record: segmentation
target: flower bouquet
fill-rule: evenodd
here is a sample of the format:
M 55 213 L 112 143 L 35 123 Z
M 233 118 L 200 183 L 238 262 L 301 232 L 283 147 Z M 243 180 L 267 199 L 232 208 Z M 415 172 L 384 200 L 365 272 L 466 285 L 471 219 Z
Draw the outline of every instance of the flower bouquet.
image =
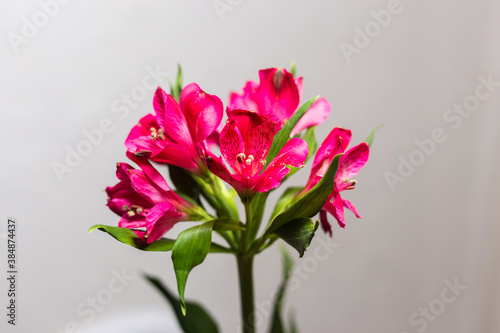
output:
M 347 149 L 351 138 L 351 130 L 335 127 L 317 149 L 315 138 L 315 127 L 326 120 L 332 107 L 326 99 L 318 96 L 301 105 L 303 85 L 301 77 L 295 77 L 293 65 L 291 70 L 272 68 L 259 71 L 259 82 L 247 81 L 241 93 L 231 93 L 226 111 L 227 119 L 223 123 L 224 111 L 223 103 L 217 96 L 206 93 L 195 82 L 183 87 L 180 67 L 175 84 L 171 84 L 170 94 L 158 87 L 154 96 L 153 105 L 155 113 L 144 116 L 132 129 L 125 142 L 128 158 L 138 166 L 118 162 L 116 173 L 119 183 L 106 189 L 108 197 L 107 206 L 120 217 L 118 226 L 95 225 L 89 231 L 97 229 L 107 233 L 119 241 L 143 251 L 170 251 L 177 281 L 178 299 L 155 277 L 147 277 L 173 306 L 182 329 L 186 332 L 219 332 L 215 320 L 198 304 L 185 301 L 184 293 L 188 276 L 193 268 L 201 264 L 209 253 L 222 253 L 236 256 L 240 290 L 242 332 L 249 333 L 256 332 L 254 307 L 253 266 L 254 257 L 281 239 L 303 256 L 319 226 L 331 236 L 333 231 L 327 215 L 332 215 L 340 227 L 345 227 L 344 207 L 360 217 L 353 204 L 342 197 L 344 191 L 354 189 L 356 182 L 353 178 L 368 160 L 369 148 L 375 132 L 370 134 L 366 141 Z M 269 220 L 262 225 L 268 195 L 301 168 L 309 159 L 313 160 L 310 175 L 304 187 L 291 187 L 285 190 L 277 202 Z M 284 278 L 276 296 L 269 332 L 298 332 L 292 320 L 289 326 L 283 323 L 281 311 L 283 298 L 293 262 L 287 253 L 283 250 Z M 199 222 L 194 226 L 183 230 L 176 239 L 164 238 L 174 225 L 184 221 Z M 158 171 L 168 168 L 173 188 Z M 236 200 L 240 200 L 245 209 L 243 219 L 237 208 Z M 211 237 L 215 233 L 221 236 L 218 243 Z M 318 214 L 319 221 L 312 220 Z

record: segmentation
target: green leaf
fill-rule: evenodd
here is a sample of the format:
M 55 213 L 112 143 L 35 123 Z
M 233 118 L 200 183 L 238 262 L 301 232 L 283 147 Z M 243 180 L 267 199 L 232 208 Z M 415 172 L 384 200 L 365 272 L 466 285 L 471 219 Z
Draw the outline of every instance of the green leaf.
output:
M 229 253 L 234 254 L 235 252 L 236 251 L 227 248 L 216 243 L 211 243 L 209 253 Z
M 293 268 L 293 260 L 285 249 L 281 247 L 283 266 L 283 279 L 281 284 L 276 295 L 274 302 L 275 306 L 273 311 L 272 320 L 269 333 L 286 333 L 283 325 L 282 314 L 281 315 L 282 310 L 283 300 L 286 290 L 287 285 Z
M 245 230 L 245 225 L 239 221 L 234 220 L 225 218 L 221 218 L 213 220 L 214 223 L 213 230 L 218 231 L 230 231 L 241 230 Z
M 162 284 L 160 280 L 154 277 L 146 275 L 146 279 L 163 295 L 172 307 L 175 312 L 178 321 L 184 333 L 218 333 L 219 331 L 217 324 L 210 314 L 200 305 L 194 302 L 186 302 L 187 309 L 189 307 L 189 312 L 184 316 L 180 305 L 176 297 L 174 297 L 170 291 Z
M 312 189 L 295 201 L 277 216 L 276 216 L 267 230 L 265 235 L 269 235 L 282 226 L 297 218 L 307 218 L 316 215 L 322 207 L 333 190 L 335 176 L 338 169 L 339 161 L 342 154 L 338 154 L 334 158 L 325 174 L 322 178 Z
M 295 318 L 295 314 L 293 313 L 291 313 L 289 317 L 290 317 L 289 321 L 290 333 L 298 333 L 298 330 Z
M 280 131 L 275 135 L 274 139 L 270 149 L 266 157 L 266 160 L 268 164 L 277 156 L 279 152 L 285 144 L 289 141 L 291 133 L 296 124 L 304 114 L 308 111 L 311 106 L 319 97 L 318 95 L 307 102 L 299 108 L 289 120 L 285 123 Z
M 306 162 L 311 158 L 309 157 L 314 156 L 314 155 L 316 151 L 317 145 L 315 137 L 315 132 L 316 126 L 312 126 L 307 129 L 303 137 L 304 142 L 305 140 L 307 144 L 309 149 L 309 153 L 307 157 Z
M 89 229 L 89 233 L 97 229 L 106 233 L 110 235 L 117 240 L 123 243 L 143 251 L 159 251 L 164 252 L 172 250 L 176 241 L 172 239 L 162 238 L 156 241 L 151 244 L 148 244 L 138 237 L 131 229 L 119 227 L 116 227 L 98 224 L 93 226 Z M 209 253 L 235 253 L 231 250 L 215 243 L 212 243 L 210 249 Z
M 274 233 L 298 251 L 301 258 L 304 254 L 307 248 L 310 244 L 319 225 L 319 221 L 314 224 L 310 218 L 299 218 L 294 220 L 293 220 L 288 223 L 277 229 Z
M 275 206 L 274 210 L 271 216 L 271 221 L 288 206 L 296 195 L 303 188 L 301 187 L 288 187 L 279 199 Z
M 295 77 L 296 71 L 296 65 L 295 61 L 292 61 L 290 67 L 290 72 L 293 76 L 294 77 Z
M 175 240 L 162 238 L 156 241 L 151 244 L 148 244 L 141 239 L 135 234 L 133 230 L 126 228 L 109 226 L 98 224 L 93 226 L 89 229 L 89 233 L 97 229 L 107 233 L 117 240 L 123 243 L 138 249 L 145 251 L 170 251 L 174 246 Z
M 182 86 L 182 69 L 180 64 L 178 64 L 178 71 L 175 84 L 173 86 L 171 83 L 171 95 L 178 101 L 179 101 L 180 95 L 183 87 Z
M 248 221 L 248 231 L 250 239 L 255 239 L 261 224 L 265 208 L 267 198 L 270 192 L 271 191 L 263 193 L 257 192 L 254 197 L 251 204 L 251 208 L 252 212 L 251 221 Z
M 181 193 L 190 198 L 197 204 L 201 207 L 202 205 L 200 198 L 200 191 L 198 188 L 197 182 L 194 181 L 190 174 L 187 170 L 177 166 L 169 164 L 168 166 L 169 170 L 170 177 L 177 191 L 181 192 Z
M 381 128 L 385 126 L 385 124 L 380 124 L 382 125 L 377 126 L 370 134 L 366 140 L 365 142 L 366 142 L 370 147 L 374 139 L 375 133 Z
M 216 211 L 218 217 L 230 218 L 235 220 L 239 220 L 238 211 L 234 201 L 234 199 L 237 195 L 234 189 L 227 190 L 223 181 L 212 173 L 207 173 L 203 178 L 192 174 L 191 176 L 196 183 L 198 189 L 204 197 Z
M 176 276 L 182 312 L 185 316 L 186 312 L 186 305 L 184 299 L 184 295 L 185 287 L 189 273 L 195 267 L 203 262 L 209 251 L 211 243 L 212 231 L 214 224 L 214 220 L 190 228 L 180 233 L 176 241 L 172 250 L 172 259 Z

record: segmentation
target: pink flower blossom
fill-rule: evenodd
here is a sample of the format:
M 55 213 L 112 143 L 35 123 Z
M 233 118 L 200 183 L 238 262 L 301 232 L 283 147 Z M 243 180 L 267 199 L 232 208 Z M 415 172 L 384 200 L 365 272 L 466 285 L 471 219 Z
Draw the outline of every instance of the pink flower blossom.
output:
M 141 169 L 136 169 L 126 163 L 117 163 L 117 169 L 116 174 L 120 182 L 114 186 L 105 188 L 108 196 L 108 201 L 107 205 L 112 211 L 121 216 L 118 226 L 133 229 L 142 228 L 146 230 L 134 230 L 137 235 L 149 244 L 160 238 L 174 226 L 177 222 L 191 220 L 192 217 L 190 213 L 195 206 L 181 198 L 171 190 L 165 180 L 149 162 L 133 159 L 140 165 Z
M 328 199 L 320 212 L 320 219 L 322 228 L 332 236 L 331 226 L 327 219 L 327 212 L 333 216 L 341 227 L 345 227 L 344 211 L 344 207 L 350 210 L 360 219 L 360 216 L 353 204 L 349 201 L 341 197 L 340 193 L 345 190 L 354 189 L 357 182 L 352 179 L 367 162 L 369 155 L 369 145 L 363 142 L 344 152 L 349 144 L 351 137 L 351 131 L 343 128 L 334 128 L 323 142 L 315 157 L 309 179 L 305 187 L 301 192 L 302 195 L 308 191 L 318 183 L 324 175 L 334 157 L 340 153 L 344 153 L 341 157 L 339 163 L 339 167 L 334 180 L 334 188 Z
M 302 167 L 308 153 L 308 148 L 306 142 L 299 138 L 290 139 L 273 160 L 267 163 L 266 158 L 276 133 L 281 129 L 281 123 L 277 117 L 268 118 L 252 111 L 227 108 L 228 119 L 220 135 L 220 146 L 222 157 L 217 157 L 212 154 L 207 163 L 212 172 L 234 187 L 241 196 L 253 191 L 266 192 L 278 186 L 289 171 L 288 165 L 296 167 Z M 222 156 L 234 172 L 232 174 L 224 163 Z M 263 170 L 265 164 L 268 166 Z
M 283 122 L 291 118 L 300 105 L 303 89 L 302 77 L 294 78 L 292 74 L 285 69 L 271 68 L 259 71 L 260 84 L 253 81 L 248 81 L 243 89 L 243 93 L 241 94 L 235 92 L 231 93 L 230 98 L 229 106 L 248 110 L 252 110 L 263 116 L 268 117 L 273 115 Z M 324 98 L 319 98 L 299 121 L 294 128 L 290 136 L 293 136 L 306 128 L 320 124 L 326 120 L 330 113 L 331 109 L 330 103 Z
M 181 92 L 179 103 L 159 87 L 156 91 L 153 104 L 156 116 L 149 114 L 142 118 L 139 122 L 131 131 L 125 143 L 129 152 L 146 157 L 154 161 L 176 165 L 198 174 L 205 168 L 206 144 L 205 140 L 211 136 L 220 124 L 223 114 L 223 104 L 217 96 L 206 94 L 197 84 L 193 83 L 186 86 Z

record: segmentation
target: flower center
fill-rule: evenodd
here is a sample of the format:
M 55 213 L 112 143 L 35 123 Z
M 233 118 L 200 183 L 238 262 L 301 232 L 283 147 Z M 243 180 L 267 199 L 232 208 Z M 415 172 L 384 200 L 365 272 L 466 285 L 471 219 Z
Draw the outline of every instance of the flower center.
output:
M 127 214 L 131 217 L 137 214 L 141 215 L 144 211 L 144 208 L 141 206 L 137 205 L 133 205 L 130 207 L 126 206 L 128 205 L 123 205 L 122 210 L 127 212 Z
M 344 180 L 345 183 L 349 183 L 349 185 L 344 189 L 349 190 L 354 189 L 356 184 L 357 184 L 357 181 L 353 179 L 351 180 L 350 180 L 346 178 Z
M 249 155 L 247 159 L 245 161 L 246 164 L 249 165 L 251 164 L 254 159 L 253 155 Z
M 239 164 L 243 164 L 245 160 L 245 154 L 243 153 L 239 153 L 238 155 L 237 153 L 236 159 Z
M 157 130 L 153 127 L 151 127 L 150 130 L 151 133 L 150 138 L 153 140 L 165 140 L 164 129 L 159 129 Z
M 250 155 L 247 156 L 243 153 L 239 153 L 236 157 L 237 162 L 242 165 L 245 166 L 245 165 L 248 166 L 252 165 L 252 162 L 256 161 L 255 160 L 254 156 L 250 154 Z M 265 159 L 261 160 L 258 162 L 262 165 L 264 165 L 266 164 L 266 160 Z
M 252 154 L 246 155 L 244 153 L 240 153 L 236 155 L 236 163 L 235 167 L 237 167 L 238 171 L 247 177 L 250 177 L 261 171 L 262 166 L 266 165 L 266 159 L 258 160 Z
M 280 69 L 278 69 L 275 73 L 273 77 L 273 84 L 277 92 L 278 90 L 278 93 L 283 83 L 284 77 L 283 71 Z

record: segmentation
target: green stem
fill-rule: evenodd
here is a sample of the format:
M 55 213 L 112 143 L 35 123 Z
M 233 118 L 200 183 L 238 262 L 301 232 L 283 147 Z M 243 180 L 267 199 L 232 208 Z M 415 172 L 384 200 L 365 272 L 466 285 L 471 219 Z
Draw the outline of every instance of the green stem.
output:
M 192 179 L 196 182 L 200 191 L 217 213 L 217 217 L 226 217 L 235 220 L 239 220 L 237 208 L 234 204 L 233 196 L 229 193 L 222 182 L 214 175 L 208 172 L 203 173 L 201 177 L 192 174 Z M 232 249 L 237 250 L 238 248 L 239 237 L 238 232 L 228 231 L 222 231 L 218 233 L 228 242 Z
M 218 217 L 227 217 L 235 220 L 239 220 L 237 209 L 234 203 L 233 197 L 227 190 L 222 182 L 214 175 L 210 173 L 205 173 L 201 177 L 194 175 L 192 177 L 197 184 L 200 191 L 210 204 L 216 211 Z
M 247 200 L 241 200 L 244 202 L 246 219 L 246 230 L 241 231 L 240 253 L 237 257 L 240 289 L 242 328 L 242 333 L 255 333 L 254 306 L 253 275 L 253 262 L 254 254 L 249 254 L 248 252 L 254 241 L 254 237 L 252 237 L 253 218 L 252 201 L 253 198 L 247 198 Z
M 254 255 L 250 256 L 241 255 L 237 257 L 238 265 L 239 278 L 240 290 L 241 306 L 242 324 L 242 333 L 255 333 L 255 323 L 254 302 L 253 279 L 253 256 Z
M 209 173 L 206 178 L 212 189 L 215 195 L 215 199 L 218 201 L 218 205 L 220 208 L 222 214 L 220 214 L 221 217 L 225 216 L 235 220 L 239 220 L 238 214 L 237 210 L 235 206 L 230 203 L 234 202 L 229 198 L 231 197 L 228 192 L 224 185 L 221 181 L 217 179 L 215 175 Z
M 196 208 L 192 210 L 191 214 L 197 217 L 199 217 L 195 220 L 200 220 L 209 221 L 214 219 L 214 217 L 207 213 L 204 209 L 200 207 L 196 207 Z M 227 231 L 217 231 L 218 234 L 225 239 L 230 246 L 232 250 L 238 250 L 238 246 L 234 238 L 233 234 L 232 234 Z
M 245 203 L 246 225 L 247 230 L 244 234 L 243 252 L 246 253 L 251 246 L 253 242 L 252 236 L 253 220 L 253 214 L 251 206 L 252 206 L 252 202 L 251 201 L 247 203 Z
M 218 234 L 225 239 L 228 244 L 230 245 L 231 249 L 236 251 L 238 248 L 238 246 L 232 234 L 227 231 L 217 231 Z

